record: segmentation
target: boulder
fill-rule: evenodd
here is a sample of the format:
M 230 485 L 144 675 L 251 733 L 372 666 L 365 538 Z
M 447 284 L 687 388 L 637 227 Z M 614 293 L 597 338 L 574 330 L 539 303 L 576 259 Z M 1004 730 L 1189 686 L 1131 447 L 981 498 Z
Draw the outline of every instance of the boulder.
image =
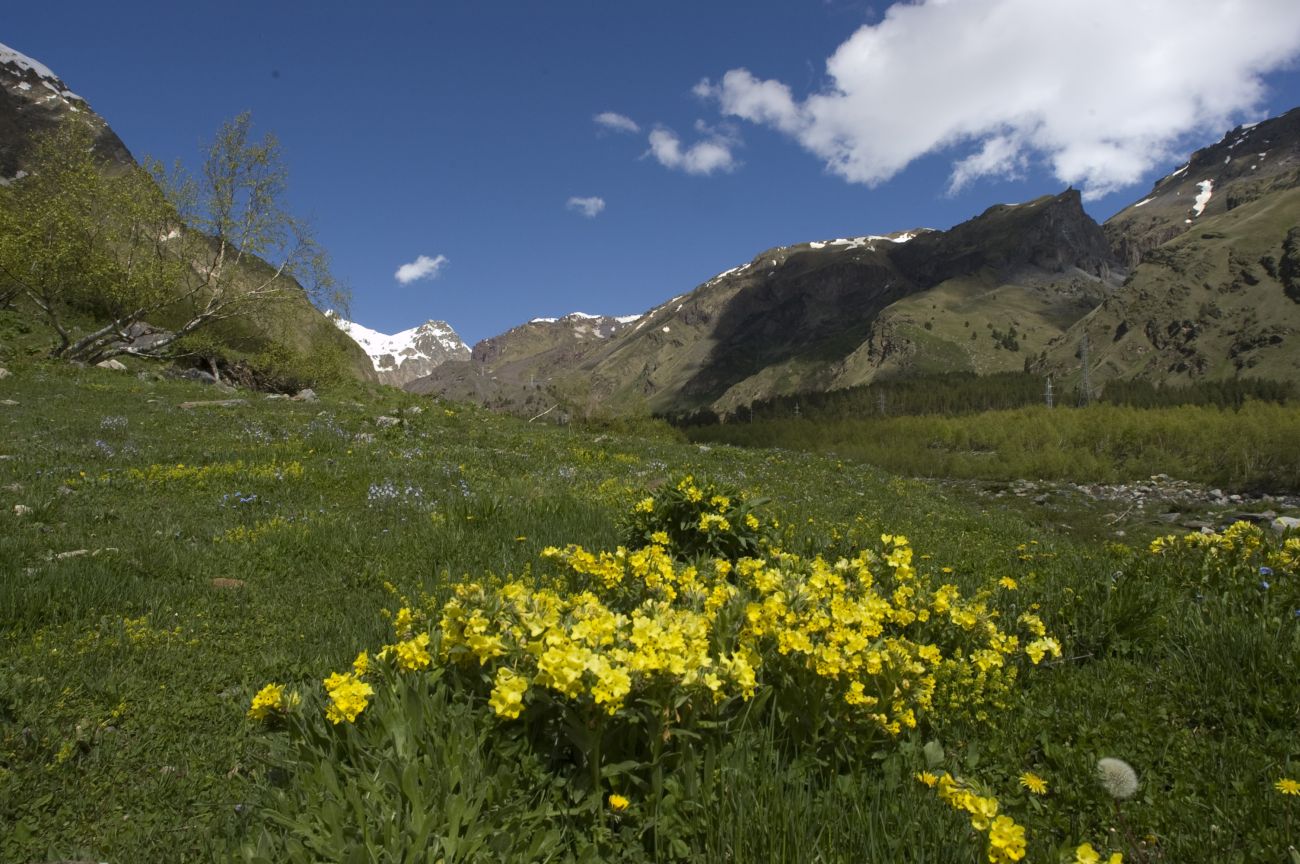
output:
M 126 371 L 127 367 L 118 360 L 114 358 L 109 358 L 94 365 L 98 368 L 114 371 Z
M 317 395 L 312 388 L 305 388 L 292 397 L 293 401 L 304 402 L 313 402 L 317 401 Z
M 385 415 L 375 418 L 375 426 L 381 429 L 397 426 L 401 421 L 396 417 Z
M 1280 516 L 1273 520 L 1271 524 L 1274 531 L 1280 534 L 1290 531 L 1295 531 L 1300 530 L 1300 518 L 1285 516 Z

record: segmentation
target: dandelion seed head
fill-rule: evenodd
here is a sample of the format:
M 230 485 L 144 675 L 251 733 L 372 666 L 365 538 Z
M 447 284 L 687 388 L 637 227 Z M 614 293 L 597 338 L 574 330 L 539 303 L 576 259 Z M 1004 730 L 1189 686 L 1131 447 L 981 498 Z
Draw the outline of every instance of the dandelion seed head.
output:
M 1105 790 L 1116 800 L 1125 800 L 1132 797 L 1138 789 L 1138 778 L 1134 769 L 1126 762 L 1116 758 L 1106 757 L 1098 760 L 1097 767 L 1098 779 Z

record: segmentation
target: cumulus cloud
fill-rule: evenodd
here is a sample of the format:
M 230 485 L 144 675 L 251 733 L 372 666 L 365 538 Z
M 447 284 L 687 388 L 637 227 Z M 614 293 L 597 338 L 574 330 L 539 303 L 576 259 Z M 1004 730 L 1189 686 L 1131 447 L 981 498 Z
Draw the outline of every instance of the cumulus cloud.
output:
M 719 81 L 701 80 L 694 92 L 715 102 L 722 113 L 783 131 L 826 162 L 827 169 L 849 181 L 873 185 L 884 182 L 925 154 L 952 151 L 955 159 L 948 187 L 953 192 L 984 176 L 1016 177 L 1033 161 L 1044 163 L 1061 181 L 1081 186 L 1087 198 L 1096 198 L 1138 181 L 1146 171 L 1178 154 L 1191 134 L 1224 131 L 1240 118 L 1257 114 L 1265 89 L 1260 76 L 1300 57 L 1300 4 L 1292 0 L 1050 0 L 921 0 L 892 5 L 880 22 L 860 28 L 827 59 L 827 85 L 799 100 L 784 82 L 759 79 L 747 69 L 731 69 Z
M 588 218 L 593 218 L 605 209 L 606 203 L 603 198 L 597 196 L 585 197 L 575 197 L 569 197 L 566 205 L 568 209 L 580 212 Z
M 426 255 L 419 255 L 415 261 L 401 265 L 395 273 L 396 280 L 403 285 L 419 280 L 436 278 L 441 270 L 449 261 L 446 256 L 440 254 L 432 258 Z
M 609 110 L 595 115 L 593 119 L 596 124 L 606 130 L 623 133 L 635 134 L 640 132 L 640 126 L 632 119 L 624 115 Z
M 740 142 L 730 130 L 712 128 L 701 121 L 697 121 L 696 130 L 703 138 L 688 146 L 683 146 L 683 142 L 675 132 L 665 127 L 658 127 L 650 133 L 648 155 L 652 155 L 663 166 L 690 174 L 707 176 L 716 172 L 730 172 L 739 165 L 732 151 Z

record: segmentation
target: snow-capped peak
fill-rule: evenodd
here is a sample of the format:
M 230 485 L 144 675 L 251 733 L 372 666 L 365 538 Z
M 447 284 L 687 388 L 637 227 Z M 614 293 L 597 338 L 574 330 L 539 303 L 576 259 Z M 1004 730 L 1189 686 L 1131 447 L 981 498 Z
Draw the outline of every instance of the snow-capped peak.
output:
M 429 373 L 433 368 L 448 360 L 469 358 L 469 349 L 450 325 L 442 321 L 430 321 L 395 334 L 386 334 L 347 320 L 330 311 L 326 315 L 359 345 L 371 359 L 375 369 L 385 383 L 400 385 Z
M 15 50 L 0 42 L 0 66 L 15 66 L 23 73 L 32 73 L 41 79 L 45 86 L 59 95 L 67 99 L 83 100 L 64 86 L 62 80 L 48 67 L 36 60 Z

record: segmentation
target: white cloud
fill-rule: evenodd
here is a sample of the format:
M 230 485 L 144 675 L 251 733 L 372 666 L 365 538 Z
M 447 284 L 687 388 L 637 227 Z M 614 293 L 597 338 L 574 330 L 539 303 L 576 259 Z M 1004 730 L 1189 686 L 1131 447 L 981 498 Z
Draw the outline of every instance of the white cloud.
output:
M 921 0 L 892 5 L 881 22 L 858 29 L 827 61 L 828 85 L 799 102 L 783 82 L 759 79 L 745 69 L 730 69 L 718 83 L 702 80 L 694 92 L 716 102 L 723 114 L 770 126 L 792 136 L 846 180 L 874 185 L 888 180 L 924 154 L 956 151 L 949 187 L 954 192 L 983 176 L 1017 177 L 1031 160 L 1043 160 L 1059 180 L 1081 186 L 1089 199 L 1133 183 L 1159 163 L 1176 157 L 1190 134 L 1222 132 L 1243 116 L 1256 116 L 1265 90 L 1260 76 L 1300 56 L 1300 3 L 1288 0 Z
M 698 120 L 695 128 L 705 137 L 685 148 L 677 133 L 659 126 L 649 134 L 649 155 L 653 155 L 658 162 L 667 168 L 684 171 L 689 174 L 706 176 L 719 171 L 729 172 L 739 166 L 731 150 L 738 145 L 738 139 L 727 131 L 712 128 Z
M 398 282 L 405 285 L 417 280 L 437 278 L 441 269 L 450 261 L 446 256 L 440 254 L 433 258 L 425 255 L 419 255 L 415 261 L 401 265 L 395 273 L 395 277 Z
M 575 197 L 569 197 L 566 205 L 568 209 L 578 211 L 588 218 L 593 218 L 605 209 L 606 203 L 603 198 L 597 196 L 585 197 Z
M 593 120 L 597 125 L 605 129 L 616 132 L 634 134 L 640 132 L 640 126 L 629 117 L 612 111 L 608 111 L 594 115 Z

